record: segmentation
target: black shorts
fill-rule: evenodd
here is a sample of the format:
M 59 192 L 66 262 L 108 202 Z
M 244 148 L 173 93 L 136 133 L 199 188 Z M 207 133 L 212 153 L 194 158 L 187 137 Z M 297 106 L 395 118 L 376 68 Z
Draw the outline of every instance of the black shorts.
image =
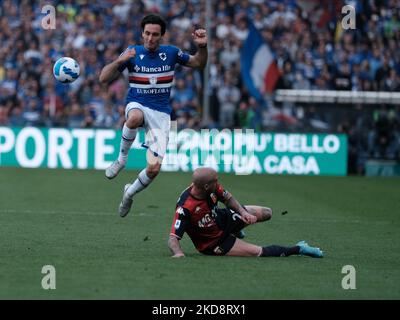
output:
M 216 209 L 216 222 L 219 227 L 223 232 L 221 238 L 216 245 L 208 248 L 200 252 L 207 255 L 224 255 L 228 253 L 232 248 L 236 240 L 237 239 L 235 235 L 247 225 L 241 218 L 240 214 L 226 208 L 224 209 Z

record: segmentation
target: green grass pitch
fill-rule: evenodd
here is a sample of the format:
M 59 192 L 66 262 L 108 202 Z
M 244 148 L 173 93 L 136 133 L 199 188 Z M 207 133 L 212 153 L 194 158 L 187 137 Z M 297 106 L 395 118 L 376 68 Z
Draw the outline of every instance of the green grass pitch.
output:
M 400 299 L 400 179 L 345 177 L 313 177 L 258 175 L 246 176 L 220 175 L 220 181 L 242 204 L 258 204 L 272 207 L 275 211 L 272 220 L 246 228 L 246 241 L 262 245 L 274 244 L 291 245 L 303 239 L 322 248 L 326 254 L 323 259 L 293 256 L 286 258 L 241 258 L 204 256 L 196 252 L 186 234 L 181 244 L 187 256 L 183 259 L 171 259 L 167 240 L 177 197 L 190 181 L 191 173 L 162 173 L 150 187 L 135 198 L 134 208 L 126 218 L 119 218 L 117 210 L 124 184 L 136 177 L 136 171 L 124 171 L 114 180 L 108 182 L 102 171 L 19 169 L 2 167 L 0 171 L 0 299 L 257 299 Z M 56 290 L 44 290 L 40 284 L 44 276 L 41 272 L 43 265 L 53 265 L 56 270 Z M 356 289 L 343 290 L 342 285 L 344 265 L 353 265 L 356 271 Z M 287 215 L 280 215 L 283 210 L 289 211 Z

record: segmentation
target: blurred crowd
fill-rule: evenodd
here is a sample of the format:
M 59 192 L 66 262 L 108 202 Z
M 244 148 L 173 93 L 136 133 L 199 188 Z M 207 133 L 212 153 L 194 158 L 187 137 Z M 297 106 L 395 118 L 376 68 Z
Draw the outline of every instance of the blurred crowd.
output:
M 350 136 L 357 155 L 355 163 L 362 162 L 358 155 L 364 152 L 366 157 L 399 157 L 399 108 L 389 106 L 375 106 L 364 110 L 364 106 L 346 106 L 339 111 L 326 112 L 321 105 L 276 104 L 271 97 L 265 105 L 250 96 L 240 76 L 240 53 L 243 42 L 247 38 L 249 20 L 253 23 L 274 52 L 281 75 L 275 88 L 292 89 L 383 91 L 400 91 L 400 2 L 395 0 L 329 1 L 304 0 L 211 0 L 211 32 L 209 36 L 209 75 L 208 90 L 210 105 L 210 119 L 202 119 L 203 95 L 203 72 L 179 66 L 175 74 L 175 85 L 171 93 L 172 117 L 178 121 L 178 128 L 252 128 L 256 130 L 275 130 L 296 131 L 313 130 L 346 132 Z M 121 128 L 124 121 L 125 96 L 128 86 L 125 74 L 108 86 L 99 85 L 98 76 L 103 66 L 115 59 L 128 45 L 141 43 L 140 22 L 145 13 L 159 13 L 167 20 L 168 29 L 163 41 L 192 54 L 197 50 L 190 38 L 194 27 L 205 26 L 206 0 L 101 0 L 97 1 L 81 0 L 49 1 L 1 0 L 0 8 L 0 125 L 21 126 L 59 126 L 75 128 Z M 82 74 L 74 83 L 67 85 L 56 82 L 52 74 L 53 63 L 62 56 L 71 56 L 79 62 Z M 343 30 L 341 7 L 347 4 L 354 5 L 357 14 L 356 30 Z M 42 7 L 51 3 L 56 9 L 56 29 L 44 29 Z M 390 127 L 391 133 L 384 143 L 380 144 L 382 131 L 379 126 Z M 356 130 L 348 116 L 354 116 L 360 127 Z

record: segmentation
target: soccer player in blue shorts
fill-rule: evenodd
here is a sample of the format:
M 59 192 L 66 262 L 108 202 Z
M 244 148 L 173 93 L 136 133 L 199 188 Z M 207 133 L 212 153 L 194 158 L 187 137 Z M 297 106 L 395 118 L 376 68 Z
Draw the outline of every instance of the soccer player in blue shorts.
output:
M 160 45 L 166 30 L 166 22 L 158 15 L 151 14 L 144 17 L 141 22 L 143 45 L 131 45 L 114 61 L 103 68 L 99 77 L 100 83 L 108 83 L 118 77 L 126 67 L 129 73 L 129 83 L 130 87 L 126 99 L 125 122 L 123 128 L 118 159 L 113 162 L 105 171 L 106 178 L 113 179 L 125 167 L 131 145 L 135 139 L 138 127 L 144 127 L 146 131 L 146 142 L 143 146 L 147 148 L 147 166 L 139 174 L 136 180 L 131 184 L 125 184 L 122 201 L 119 206 L 119 213 L 121 217 L 126 216 L 131 208 L 133 200 L 133 196 L 148 186 L 158 174 L 167 148 L 170 126 L 170 119 L 171 107 L 169 101 L 174 75 L 175 66 L 177 63 L 188 67 L 201 69 L 205 67 L 208 58 L 207 45 L 207 37 L 205 29 L 196 29 L 191 36 L 198 49 L 195 55 L 190 55 L 171 45 Z
M 318 248 L 309 246 L 305 241 L 298 242 L 295 246 L 287 247 L 277 245 L 263 246 L 254 245 L 237 238 L 237 233 L 248 225 L 268 220 L 272 218 L 272 210 L 266 207 L 247 205 L 243 206 L 226 190 L 218 182 L 218 176 L 216 171 L 210 168 L 199 168 L 194 171 L 192 183 L 180 196 L 177 203 L 168 243 L 174 258 L 185 257 L 179 242 L 186 231 L 197 250 L 203 254 L 212 255 L 267 257 L 278 257 L 294 255 L 304 255 L 319 258 L 323 258 L 323 252 Z M 222 209 L 217 206 L 219 201 L 223 202 L 227 208 Z

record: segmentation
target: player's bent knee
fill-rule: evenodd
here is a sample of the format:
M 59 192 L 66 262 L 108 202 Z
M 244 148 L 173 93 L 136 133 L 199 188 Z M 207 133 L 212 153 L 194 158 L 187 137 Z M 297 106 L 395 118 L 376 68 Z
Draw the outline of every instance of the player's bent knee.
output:
M 148 177 L 152 179 L 156 177 L 160 171 L 161 167 L 161 165 L 159 164 L 155 164 L 153 165 L 149 165 L 146 170 Z
M 267 207 L 264 207 L 261 209 L 262 221 L 268 220 L 272 218 L 272 209 Z
M 128 119 L 126 121 L 126 126 L 131 129 L 135 129 L 139 127 L 143 124 L 143 115 L 142 111 L 138 110 L 131 110 L 129 113 Z
M 128 118 L 125 123 L 128 128 L 131 129 L 135 129 L 139 127 L 141 123 L 137 118 Z

